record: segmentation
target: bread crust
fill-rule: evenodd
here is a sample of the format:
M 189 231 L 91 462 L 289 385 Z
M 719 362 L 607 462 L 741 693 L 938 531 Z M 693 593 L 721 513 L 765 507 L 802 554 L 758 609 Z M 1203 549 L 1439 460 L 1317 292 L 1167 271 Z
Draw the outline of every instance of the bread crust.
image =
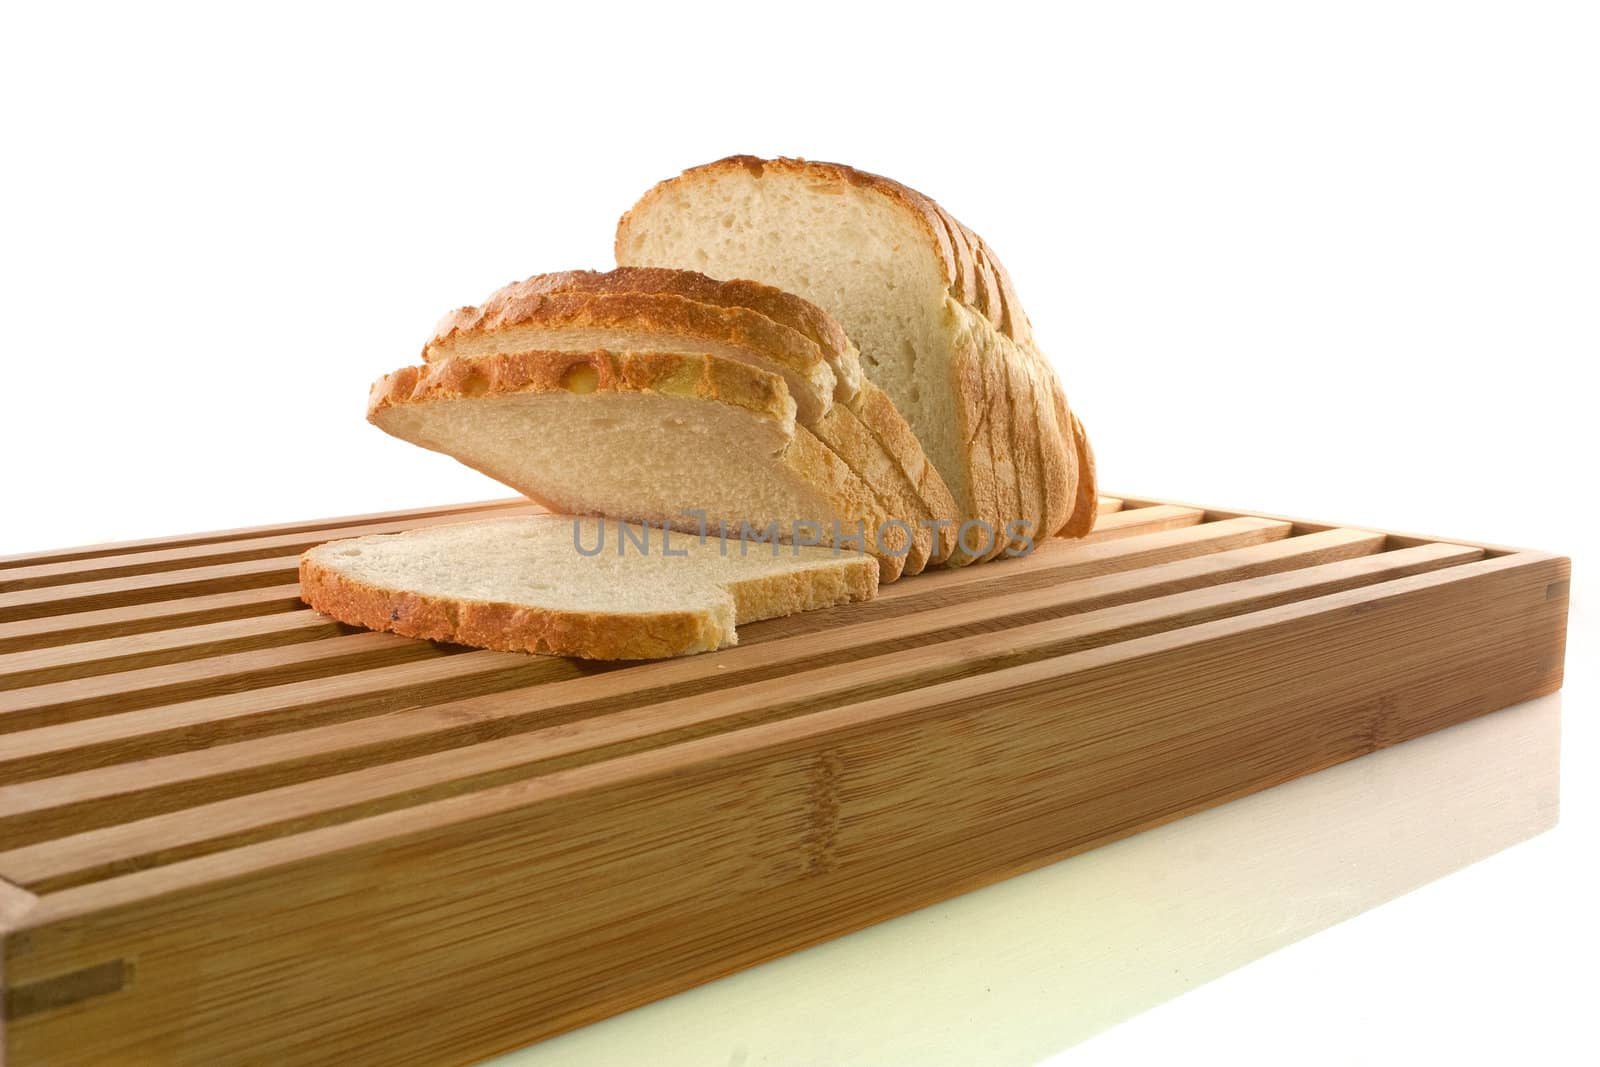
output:
M 611 660 L 656 659 L 709 651 L 738 643 L 734 624 L 837 604 L 872 599 L 878 587 L 878 564 L 870 557 L 860 557 L 826 569 L 760 575 L 722 586 L 732 603 L 726 611 L 669 611 L 646 613 L 592 612 L 437 596 L 379 586 L 350 577 L 321 561 L 322 551 L 338 541 L 303 552 L 298 566 L 302 600 L 318 611 L 346 623 L 405 636 L 499 650 Z
M 1098 514 L 1098 488 L 1094 454 L 1088 437 L 1076 413 L 1067 413 L 1072 427 L 1076 452 L 1077 474 L 1073 511 L 1059 532 L 1059 536 L 1073 538 L 1083 537 L 1093 530 Z M 1065 397 L 1061 395 L 1061 407 L 1065 410 Z
M 582 270 L 544 273 L 510 284 L 492 294 L 480 308 L 462 308 L 444 317 L 424 353 L 454 332 L 480 329 L 484 312 L 492 305 L 513 306 L 541 295 L 584 293 L 606 296 L 627 295 L 669 295 L 725 309 L 753 311 L 814 343 L 835 376 L 835 400 L 851 401 L 859 390 L 863 376 L 858 351 L 835 320 L 816 305 L 786 291 L 748 279 L 718 280 L 696 271 L 651 267 L 621 267 L 605 272 Z
M 850 402 L 859 391 L 863 377 L 858 350 L 834 319 L 815 304 L 781 289 L 747 279 L 718 280 L 696 271 L 655 267 L 619 267 L 605 272 L 581 270 L 538 274 L 501 290 L 519 289 L 527 294 L 581 292 L 604 294 L 670 294 L 713 306 L 753 310 L 815 343 L 836 377 L 835 400 Z
M 1018 346 L 1032 369 L 1036 400 L 1037 436 L 1040 460 L 1039 483 L 1041 518 L 1034 538 L 1050 537 L 1064 524 L 1073 509 L 1078 467 L 1070 420 L 1063 422 L 1055 400 L 1060 391 L 1059 380 L 1043 355 L 1032 344 Z
M 692 348 L 696 342 L 730 347 L 749 353 L 754 362 L 780 370 L 791 384 L 797 403 L 810 420 L 823 415 L 832 405 L 838 381 L 816 342 L 748 307 L 710 304 L 672 293 L 539 291 L 518 285 L 501 290 L 478 308 L 462 308 L 446 317 L 423 352 L 424 361 L 432 362 L 454 355 L 478 355 L 499 336 L 503 351 L 540 347 L 536 338 L 517 339 L 514 332 L 521 328 L 584 331 L 623 331 L 674 336 Z
M 424 366 L 403 368 L 379 379 L 369 391 L 368 420 L 373 422 L 383 411 L 400 405 L 528 392 L 655 392 L 734 405 L 776 422 L 788 434 L 795 429 L 795 405 L 781 377 L 737 362 L 713 357 L 654 352 L 613 352 L 601 350 L 586 353 L 537 351 L 442 359 Z

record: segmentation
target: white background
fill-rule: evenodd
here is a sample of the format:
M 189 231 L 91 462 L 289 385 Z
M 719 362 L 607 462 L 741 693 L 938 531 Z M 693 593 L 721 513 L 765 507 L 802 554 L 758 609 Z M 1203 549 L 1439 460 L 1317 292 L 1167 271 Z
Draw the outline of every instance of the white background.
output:
M 1225 1048 L 1259 1063 L 1312 1034 L 1317 1055 L 1384 1062 L 1386 1046 L 1475 1060 L 1532 1035 L 1557 1062 L 1592 1038 L 1597 753 L 1585 664 L 1592 656 L 1595 365 L 1600 351 L 1600 38 L 1593 6 L 1548 4 L 921 5 L 883 13 L 863 3 L 792 7 L 743 5 L 443 6 L 428 15 L 331 5 L 232 8 L 7 6 L 0 18 L 0 289 L 7 311 L 0 419 L 6 505 L 0 552 L 508 495 L 477 475 L 380 434 L 361 419 L 368 381 L 413 360 L 436 318 L 510 280 L 543 270 L 608 266 L 613 222 L 651 182 L 734 151 L 839 160 L 895 177 L 934 196 L 998 250 L 1095 441 L 1108 489 L 1559 550 L 1577 559 L 1566 715 L 1564 820 L 1559 830 L 1231 975 L 1084 1046 L 1070 1060 L 1134 1062 Z

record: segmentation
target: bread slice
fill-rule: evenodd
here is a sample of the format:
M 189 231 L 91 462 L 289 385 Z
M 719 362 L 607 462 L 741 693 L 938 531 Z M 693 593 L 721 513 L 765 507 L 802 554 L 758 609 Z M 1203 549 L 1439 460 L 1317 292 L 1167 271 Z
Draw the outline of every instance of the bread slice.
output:
M 534 295 L 562 293 L 670 295 L 721 308 L 757 312 L 785 330 L 792 330 L 813 343 L 836 377 L 835 399 L 849 402 L 861 388 L 862 375 L 859 354 L 836 321 L 812 303 L 780 289 L 749 280 L 718 280 L 695 271 L 664 268 L 622 267 L 606 272 L 581 270 L 544 273 L 504 287 L 490 297 L 482 308 L 464 308 L 444 318 L 423 357 L 446 335 L 456 329 L 474 330 L 485 311 L 497 306 L 516 304 Z M 755 358 L 767 359 L 766 353 L 755 353 Z
M 759 312 L 743 306 L 721 306 L 672 292 L 647 292 L 629 288 L 549 289 L 560 276 L 540 275 L 497 291 L 482 306 L 458 309 L 445 318 L 424 350 L 424 360 L 536 350 L 592 351 L 597 349 L 707 352 L 782 375 L 796 401 L 802 422 L 809 426 L 828 412 L 840 387 L 839 378 L 815 341 Z M 565 272 L 568 280 L 579 272 Z
M 884 389 L 910 424 L 953 495 L 962 518 L 986 523 L 999 534 L 1009 520 L 1024 520 L 1035 539 L 1049 528 L 1042 501 L 1071 499 L 1075 486 L 1043 487 L 1042 478 L 1066 476 L 1071 441 L 1037 422 L 1019 421 L 1015 407 L 1041 403 L 1030 378 L 1055 376 L 1046 363 L 1019 365 L 1034 345 L 1030 326 L 1004 268 L 983 242 L 929 199 L 897 182 L 835 164 L 734 157 L 687 171 L 653 188 L 618 222 L 616 256 L 623 265 L 691 268 L 723 277 L 753 278 L 796 293 L 830 312 L 859 346 L 866 376 Z M 964 563 L 1002 550 L 970 543 L 951 560 Z M 1010 343 L 994 344 L 989 332 Z
M 478 308 L 463 308 L 447 317 L 424 352 L 425 358 L 517 352 L 529 349 L 573 351 L 648 349 L 695 354 L 708 351 L 767 370 L 781 370 L 787 354 L 813 347 L 812 359 L 821 358 L 835 373 L 834 403 L 824 411 L 820 401 L 796 412 L 801 423 L 828 446 L 870 487 L 885 515 L 896 522 L 885 530 L 885 551 L 903 556 L 905 573 L 920 573 L 934 554 L 929 521 L 954 518 L 955 502 L 935 472 L 931 476 L 924 451 L 891 402 L 862 379 L 858 351 L 831 317 L 809 302 L 775 288 L 751 281 L 721 282 L 692 271 L 624 267 L 610 272 L 572 271 L 539 275 L 503 288 Z M 606 308 L 586 318 L 607 318 L 606 325 L 575 331 L 570 324 L 585 297 Z M 702 305 L 692 316 L 681 313 L 683 300 Z M 632 305 L 618 305 L 614 297 L 632 297 Z
M 879 558 L 882 581 L 897 579 L 905 561 L 879 539 L 888 519 L 870 490 L 845 463 L 795 420 L 795 404 L 780 376 L 715 356 L 649 352 L 534 352 L 448 357 L 390 374 L 375 384 L 369 397 L 368 419 L 393 436 L 447 454 L 564 515 L 594 515 L 691 531 L 723 524 L 735 538 L 745 531 L 778 540 L 856 547 Z
M 909 496 L 919 529 L 928 531 L 928 565 L 944 563 L 953 551 L 955 525 L 959 519 L 959 511 L 953 496 L 912 430 L 886 393 L 864 377 L 860 391 L 850 404 L 850 409 L 877 441 L 899 472 L 904 490 Z M 907 573 L 919 573 L 921 568 L 914 569 L 908 558 Z
M 330 542 L 304 552 L 299 563 L 302 598 L 312 607 L 343 622 L 409 636 L 495 649 L 606 659 L 650 659 L 707 651 L 737 644 L 737 624 L 874 597 L 878 570 L 874 559 L 816 547 L 766 546 L 742 553 L 735 544 L 725 551 L 714 536 L 704 539 L 600 520 L 551 515 L 479 521 Z

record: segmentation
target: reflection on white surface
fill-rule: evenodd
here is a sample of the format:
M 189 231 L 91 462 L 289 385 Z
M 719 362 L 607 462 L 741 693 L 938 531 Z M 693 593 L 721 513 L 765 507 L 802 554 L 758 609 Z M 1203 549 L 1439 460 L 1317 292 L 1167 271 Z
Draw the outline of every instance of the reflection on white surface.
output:
M 1228 971 L 1552 827 L 1557 820 L 1561 699 L 1558 693 L 1390 748 L 712 983 L 492 1061 L 498 1067 L 645 1062 L 664 1065 L 889 1064 L 1030 1064 Z

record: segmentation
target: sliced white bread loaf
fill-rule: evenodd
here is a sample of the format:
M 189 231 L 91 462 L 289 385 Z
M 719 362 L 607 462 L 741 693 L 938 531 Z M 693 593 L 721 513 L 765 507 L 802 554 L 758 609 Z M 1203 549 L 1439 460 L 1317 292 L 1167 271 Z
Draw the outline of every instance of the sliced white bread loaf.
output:
M 882 579 L 891 582 L 903 572 L 904 554 L 875 495 L 838 456 L 795 420 L 795 405 L 781 376 L 716 356 L 650 352 L 535 352 L 451 357 L 396 372 L 375 383 L 369 398 L 368 419 L 392 435 L 455 458 L 562 514 L 605 517 L 684 530 L 723 524 L 735 538 L 745 529 L 792 542 L 862 547 L 879 560 Z
M 1053 371 L 1034 347 L 1031 329 L 1004 269 L 985 244 L 928 198 L 898 183 L 836 164 L 735 157 L 689 170 L 651 189 L 619 222 L 615 247 L 619 264 L 690 268 L 721 277 L 752 278 L 798 294 L 828 311 L 859 346 L 867 377 L 885 390 L 909 423 L 954 496 L 962 516 L 1001 532 L 1010 520 L 1022 520 L 1033 540 L 1066 526 L 1077 496 L 1075 443 L 1054 408 Z M 1007 542 L 998 536 L 986 552 L 976 532 L 955 563 L 997 554 Z
M 409 636 L 496 649 L 607 659 L 661 658 L 717 649 L 738 643 L 735 625 L 874 597 L 878 568 L 873 558 L 810 547 L 729 546 L 725 553 L 715 536 L 702 539 L 612 522 L 552 515 L 480 521 L 326 543 L 303 553 L 300 563 L 302 598 L 315 609 L 347 623 Z
M 721 282 L 695 272 L 666 269 L 625 268 L 609 272 L 572 271 L 535 276 L 497 291 L 480 307 L 463 308 L 447 316 L 423 353 L 426 359 L 538 350 L 573 351 L 645 349 L 690 354 L 710 353 L 769 371 L 822 361 L 835 371 L 835 394 L 824 410 L 821 397 L 796 412 L 800 422 L 833 451 L 868 485 L 886 516 L 904 525 L 885 531 L 886 549 L 904 555 L 904 572 L 914 574 L 948 556 L 948 536 L 937 553 L 931 524 L 955 519 L 955 503 L 909 427 L 886 395 L 861 377 L 858 352 L 834 320 L 814 304 L 769 286 L 749 281 Z M 570 324 L 579 317 L 591 324 L 577 331 Z M 797 385 L 790 374 L 785 379 L 792 391 Z

